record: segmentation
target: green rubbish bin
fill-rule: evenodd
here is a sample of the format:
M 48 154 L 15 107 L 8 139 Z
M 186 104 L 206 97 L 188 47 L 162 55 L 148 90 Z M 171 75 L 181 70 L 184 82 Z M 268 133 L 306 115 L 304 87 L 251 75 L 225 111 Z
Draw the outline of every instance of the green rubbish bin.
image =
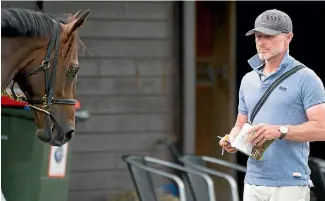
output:
M 1 156 L 1 172 L 2 180 L 1 186 L 4 197 L 8 201 L 66 201 L 68 196 L 68 187 L 70 160 L 69 145 L 68 143 L 61 147 L 55 147 L 38 140 L 35 134 L 36 128 L 31 112 L 28 110 L 13 108 L 8 108 L 2 107 L 1 116 L 1 133 L 2 137 Z

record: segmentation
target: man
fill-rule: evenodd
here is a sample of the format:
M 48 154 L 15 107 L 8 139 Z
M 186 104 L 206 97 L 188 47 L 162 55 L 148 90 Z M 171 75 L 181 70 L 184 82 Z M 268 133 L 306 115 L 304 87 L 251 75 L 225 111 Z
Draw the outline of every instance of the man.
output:
M 276 139 L 264 154 L 262 162 L 250 157 L 247 162 L 247 170 L 244 182 L 244 201 L 310 201 L 310 188 L 313 184 L 310 180 L 310 170 L 308 166 L 309 142 L 316 141 L 325 141 L 325 95 L 323 83 L 311 68 L 306 67 L 300 70 L 282 82 L 271 94 L 254 119 L 253 126 L 249 131 L 251 135 L 249 141 L 258 146 L 267 140 Z M 234 127 L 229 134 L 230 142 L 236 137 L 244 123 L 248 122 L 252 110 L 267 88 L 281 75 L 301 63 L 289 55 L 289 45 L 293 37 L 291 19 L 285 12 L 274 9 L 263 12 L 258 16 L 255 22 L 255 28 L 245 34 L 248 35 L 255 35 L 257 54 L 247 61 L 253 69 L 242 78 L 239 94 L 238 116 Z M 238 151 L 227 143 L 224 136 L 219 143 L 227 152 L 232 153 Z

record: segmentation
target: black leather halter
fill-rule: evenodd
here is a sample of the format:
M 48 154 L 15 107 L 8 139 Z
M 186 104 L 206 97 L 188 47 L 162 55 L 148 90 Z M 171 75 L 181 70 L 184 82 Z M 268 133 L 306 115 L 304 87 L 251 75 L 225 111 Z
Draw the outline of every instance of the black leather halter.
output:
M 27 102 L 29 107 L 33 108 L 37 110 L 45 113 L 49 115 L 53 118 L 50 112 L 50 106 L 53 104 L 59 104 L 76 105 L 76 99 L 55 99 L 53 94 L 54 92 L 55 83 L 56 79 L 55 78 L 56 74 L 58 57 L 60 40 L 60 29 L 58 24 L 54 19 L 53 21 L 55 22 L 53 31 L 47 50 L 47 52 L 43 61 L 40 66 L 31 72 L 22 75 L 18 75 L 14 78 L 14 82 L 11 87 L 12 98 L 19 101 Z M 43 70 L 45 78 L 45 94 L 42 99 L 33 99 L 28 96 L 26 91 L 25 94 L 27 96 L 17 96 L 14 90 L 14 86 L 15 82 L 22 82 L 21 78 L 26 78 L 32 75 L 39 73 Z M 53 66 L 51 78 L 49 70 L 51 65 L 50 59 L 52 54 L 53 50 L 54 52 Z M 36 107 L 35 104 L 41 104 L 43 107 Z

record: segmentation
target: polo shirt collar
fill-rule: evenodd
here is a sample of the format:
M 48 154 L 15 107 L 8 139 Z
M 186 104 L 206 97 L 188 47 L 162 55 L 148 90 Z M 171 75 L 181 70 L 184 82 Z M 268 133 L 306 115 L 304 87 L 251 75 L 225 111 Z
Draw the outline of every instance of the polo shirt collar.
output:
M 249 65 L 250 65 L 253 70 L 260 74 L 262 73 L 262 71 L 265 61 L 260 59 L 258 55 L 259 54 L 256 54 L 248 60 Z M 292 58 L 289 54 L 289 52 L 287 49 L 286 53 L 281 62 L 278 69 L 275 71 L 277 72 L 283 68 L 287 67 L 288 65 L 292 63 Z

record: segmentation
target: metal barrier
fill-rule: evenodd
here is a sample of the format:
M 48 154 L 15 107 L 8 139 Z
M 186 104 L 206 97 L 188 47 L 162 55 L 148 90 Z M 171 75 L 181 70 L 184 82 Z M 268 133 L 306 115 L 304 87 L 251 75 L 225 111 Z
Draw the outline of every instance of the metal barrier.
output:
M 185 167 L 192 168 L 205 173 L 218 177 L 225 179 L 229 184 L 230 186 L 232 201 L 240 201 L 239 196 L 237 184 L 236 180 L 230 175 L 223 172 L 218 171 L 210 169 L 205 166 L 205 162 L 219 162 L 217 161 L 211 160 L 212 158 L 204 156 L 190 155 L 185 155 L 180 158 L 180 159 L 183 163 Z M 194 179 L 190 179 L 191 182 L 193 186 L 197 183 Z M 241 169 L 236 166 L 233 167 L 236 168 Z M 227 166 L 232 166 L 228 164 Z
M 244 166 L 239 165 L 231 162 L 215 158 L 207 156 L 201 156 L 204 161 L 213 163 L 223 166 L 236 170 L 240 172 L 244 172 L 244 174 L 247 170 L 248 169 Z
M 133 155 L 124 155 L 123 159 L 129 163 L 127 164 L 134 164 L 141 165 L 144 167 L 150 168 L 149 167 L 148 163 L 157 164 L 167 168 L 177 170 L 183 172 L 182 176 L 184 187 L 184 196 L 187 201 L 203 201 L 201 200 L 210 201 L 216 201 L 215 197 L 214 186 L 212 179 L 209 175 L 192 169 L 188 169 L 177 164 L 163 160 L 147 156 Z M 150 198 L 156 197 L 155 193 L 153 189 L 152 181 L 150 175 L 146 174 L 141 174 L 137 177 L 137 170 L 129 166 L 129 169 L 135 185 L 137 189 L 138 195 L 142 201 L 147 201 L 143 199 L 145 193 L 149 194 Z M 199 187 L 192 188 L 191 184 L 187 179 L 187 175 L 191 175 L 191 176 L 196 178 L 196 181 L 200 184 Z M 155 169 L 156 170 L 151 169 L 150 171 L 160 171 Z M 180 192 L 180 199 L 182 194 Z
M 186 186 L 188 189 L 187 198 L 198 201 L 204 200 L 207 201 L 215 201 L 215 197 L 214 186 L 213 181 L 209 175 L 192 169 L 188 169 L 184 167 L 170 162 L 155 158 L 144 156 L 145 160 L 148 162 L 157 164 L 181 171 L 186 174 L 181 175 L 183 176 L 182 177 Z M 195 188 L 193 188 L 188 179 L 187 175 L 190 175 L 197 178 L 197 182 L 201 184 Z
M 159 145 L 163 145 L 166 146 L 169 151 L 173 157 L 176 163 L 180 164 L 183 163 L 179 160 L 182 155 L 177 149 L 175 145 L 175 142 L 169 139 L 164 139 L 162 140 L 158 140 L 157 144 Z
M 122 158 L 127 164 L 129 170 L 139 198 L 142 201 L 158 201 L 156 193 L 153 187 L 154 187 L 153 182 L 149 173 L 152 173 L 173 180 L 177 184 L 179 191 L 179 193 L 180 201 L 187 201 L 186 198 L 185 187 L 184 183 L 180 177 L 170 173 L 152 168 L 147 165 L 146 162 L 143 157 L 142 157 L 135 155 L 123 155 Z
M 168 140 L 162 140 L 157 143 L 162 144 L 166 146 L 173 156 L 176 161 L 176 162 L 185 167 L 190 168 L 224 179 L 229 183 L 231 191 L 231 194 L 233 201 L 239 201 L 239 195 L 237 183 L 235 179 L 230 175 L 226 173 L 210 169 L 206 167 L 205 163 L 208 162 L 216 164 L 230 168 L 240 172 L 246 172 L 246 167 L 230 162 L 215 158 L 207 156 L 199 156 L 192 154 L 187 154 L 183 155 L 179 153 L 175 146 L 173 141 L 166 139 Z M 195 178 L 189 175 L 188 176 L 193 187 L 194 188 L 199 187 Z

